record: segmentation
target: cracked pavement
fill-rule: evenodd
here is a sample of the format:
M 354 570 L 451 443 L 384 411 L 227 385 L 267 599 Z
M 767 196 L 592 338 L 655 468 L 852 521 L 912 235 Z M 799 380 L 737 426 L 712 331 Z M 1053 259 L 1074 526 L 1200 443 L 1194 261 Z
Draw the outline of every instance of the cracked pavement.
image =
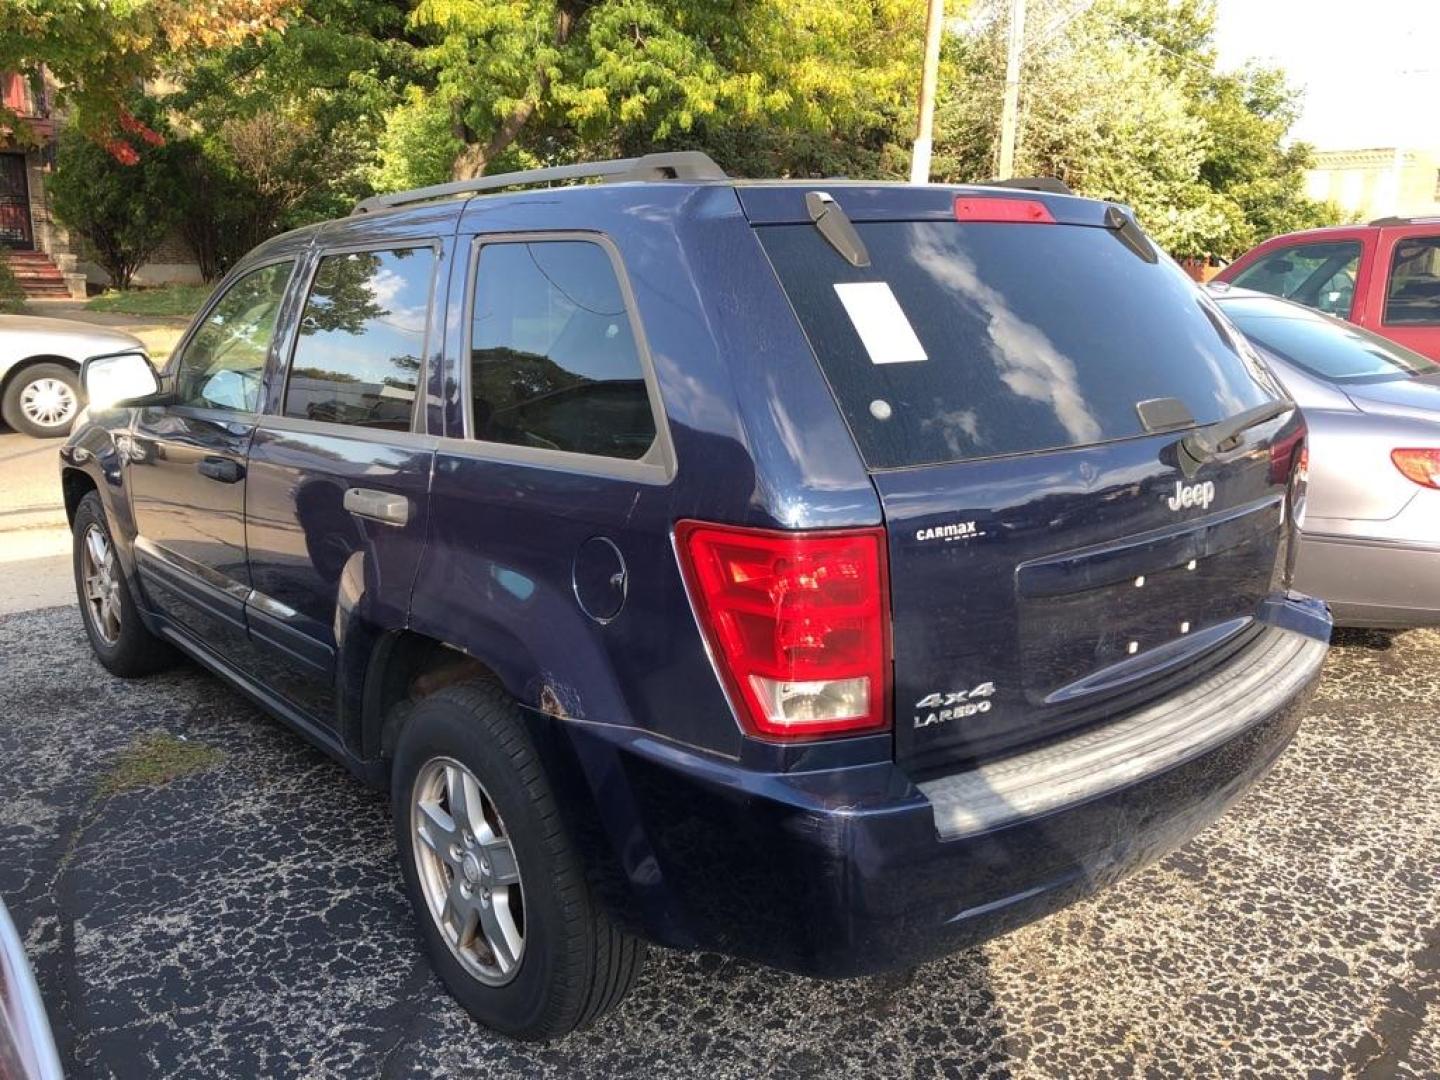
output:
M 71 1076 L 429 1077 L 477 1075 L 675 1077 L 1194 1075 L 1437 1077 L 1440 1060 L 1440 632 L 1350 636 L 1334 651 L 1300 736 L 1265 782 L 1186 848 L 1109 891 L 981 948 L 892 977 L 832 983 L 810 981 L 715 956 L 654 952 L 635 993 L 594 1028 L 546 1046 L 515 1044 L 474 1025 L 443 991 L 421 956 L 394 858 L 385 799 L 196 667 L 129 684 L 108 676 L 90 656 L 76 611 L 63 608 L 0 617 L 0 888 L 34 961 L 62 1055 Z M 205 747 L 169 782 L 116 780 L 128 757 L 169 737 Z

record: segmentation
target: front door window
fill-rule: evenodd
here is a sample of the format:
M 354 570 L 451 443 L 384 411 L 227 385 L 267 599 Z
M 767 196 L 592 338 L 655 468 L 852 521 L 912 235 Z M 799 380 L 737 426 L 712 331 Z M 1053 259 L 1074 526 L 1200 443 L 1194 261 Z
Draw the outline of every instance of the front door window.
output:
M 186 347 L 176 369 L 177 404 L 238 412 L 253 412 L 257 410 L 265 365 L 293 263 L 287 261 L 264 266 L 235 280 L 212 308 Z
M 1358 241 L 1331 241 L 1327 242 L 1289 245 L 1267 254 L 1236 277 L 1232 284 L 1289 299 L 1332 315 L 1348 317 L 1351 310 L 1362 247 Z

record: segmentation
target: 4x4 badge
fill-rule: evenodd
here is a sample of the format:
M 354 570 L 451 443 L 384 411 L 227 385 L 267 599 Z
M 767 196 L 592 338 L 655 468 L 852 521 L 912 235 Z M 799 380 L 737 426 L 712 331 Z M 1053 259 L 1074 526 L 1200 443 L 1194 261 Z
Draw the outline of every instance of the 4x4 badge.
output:
M 988 699 L 995 693 L 994 683 L 986 680 L 970 690 L 929 693 L 916 702 L 915 709 L 931 711 L 914 717 L 914 728 L 921 728 L 943 723 L 953 719 L 969 717 L 990 711 L 992 702 Z

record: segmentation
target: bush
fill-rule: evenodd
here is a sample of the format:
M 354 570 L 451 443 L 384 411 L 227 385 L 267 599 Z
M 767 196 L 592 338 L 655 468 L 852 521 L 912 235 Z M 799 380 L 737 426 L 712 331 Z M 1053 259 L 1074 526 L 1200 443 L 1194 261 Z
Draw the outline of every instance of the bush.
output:
M 0 258 L 0 314 L 15 314 L 24 312 L 24 294 L 11 268 L 4 260 Z
M 116 289 L 129 289 L 135 271 L 146 262 L 176 222 L 177 184 L 173 150 L 168 146 L 142 145 L 129 155 L 136 161 L 127 165 L 72 124 L 62 132 L 58 145 L 55 171 L 48 184 L 55 214 L 70 230 L 85 238 Z

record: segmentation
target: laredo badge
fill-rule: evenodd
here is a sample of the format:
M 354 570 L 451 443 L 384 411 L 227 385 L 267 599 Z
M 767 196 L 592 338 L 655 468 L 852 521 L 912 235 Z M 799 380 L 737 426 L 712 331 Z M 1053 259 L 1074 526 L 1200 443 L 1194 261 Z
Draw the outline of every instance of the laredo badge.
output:
M 965 718 L 990 711 L 992 702 L 988 699 L 995 693 L 994 682 L 986 681 L 967 691 L 932 692 L 916 702 L 915 709 L 929 712 L 917 713 L 914 718 L 915 729 L 941 724 L 953 719 Z

